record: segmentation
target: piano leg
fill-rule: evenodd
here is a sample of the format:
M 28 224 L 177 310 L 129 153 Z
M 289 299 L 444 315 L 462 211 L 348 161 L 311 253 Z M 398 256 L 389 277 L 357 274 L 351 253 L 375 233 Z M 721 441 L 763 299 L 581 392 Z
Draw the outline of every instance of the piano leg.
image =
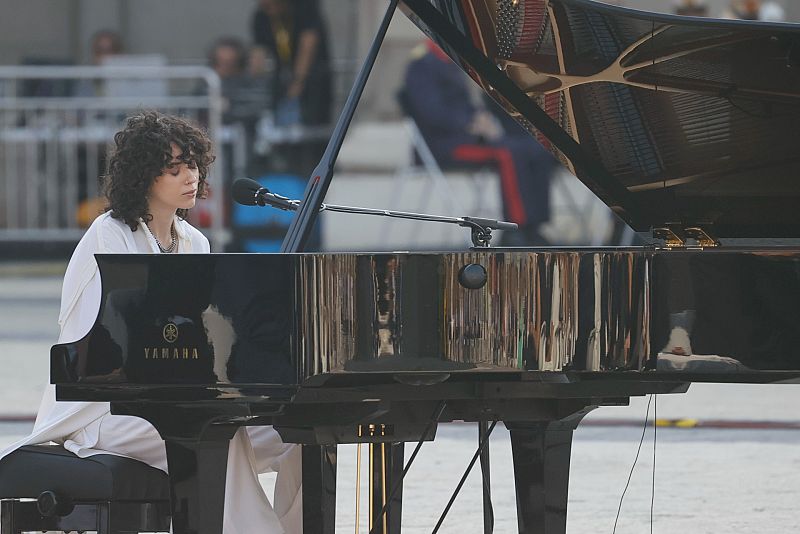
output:
M 218 534 L 222 531 L 229 438 L 216 441 L 175 441 L 167 439 L 166 444 L 167 457 L 171 490 L 172 532 L 176 534 Z
M 303 529 L 304 534 L 335 534 L 336 483 L 337 449 L 336 445 L 302 445 Z
M 154 426 L 165 442 L 169 475 L 171 496 L 172 534 L 220 534 L 223 530 L 223 522 L 228 453 L 230 441 L 240 427 L 232 424 L 214 424 L 221 419 L 228 420 L 232 417 L 249 415 L 248 408 L 233 404 L 204 406 L 198 403 L 190 409 L 157 403 L 135 403 L 113 402 L 110 411 L 116 415 L 129 415 L 143 418 Z
M 573 429 L 559 422 L 521 423 L 505 422 L 506 426 L 510 432 L 515 479 L 518 525 L 520 534 L 564 534 L 566 530 L 567 507 L 569 472 Z
M 404 464 L 404 443 L 374 443 L 369 446 L 370 454 L 370 531 L 376 523 L 379 527 L 374 531 L 379 534 L 400 534 L 401 530 L 402 508 L 402 486 L 400 486 L 387 507 L 385 517 L 381 517 L 381 511 L 390 495 L 393 487 L 402 475 Z

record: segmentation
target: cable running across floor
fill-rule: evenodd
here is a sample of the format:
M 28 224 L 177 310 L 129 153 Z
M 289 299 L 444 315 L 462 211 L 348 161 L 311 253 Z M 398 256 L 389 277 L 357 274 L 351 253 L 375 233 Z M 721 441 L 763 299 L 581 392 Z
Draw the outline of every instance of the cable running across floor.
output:
M 634 461 L 629 473 L 628 478 L 620 499 L 613 527 L 612 534 L 616 533 L 617 526 L 623 502 L 628 489 L 636 466 L 640 455 L 646 431 L 648 425 L 650 409 L 654 396 L 650 394 L 648 401 L 646 411 L 645 418 L 639 443 Z
M 468 476 L 475 463 L 478 459 L 489 440 L 491 434 L 497 423 L 497 421 L 493 421 L 489 427 L 485 435 L 483 436 L 477 449 L 458 484 L 432 532 L 432 534 L 436 534 L 439 530 Z
M 655 478 L 656 474 L 656 454 L 657 432 L 658 423 L 657 410 L 657 401 L 658 395 L 653 395 L 654 418 L 653 419 L 653 456 L 652 477 L 651 492 L 650 515 L 650 534 L 653 534 L 654 517 Z

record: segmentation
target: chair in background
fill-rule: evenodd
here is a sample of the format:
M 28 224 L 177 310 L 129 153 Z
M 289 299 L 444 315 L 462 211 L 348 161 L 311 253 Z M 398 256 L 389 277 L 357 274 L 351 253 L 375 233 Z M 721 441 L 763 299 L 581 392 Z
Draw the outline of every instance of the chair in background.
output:
M 398 169 L 393 176 L 391 198 L 401 198 L 410 177 L 423 176 L 430 182 L 433 194 L 443 201 L 445 209 L 444 215 L 457 217 L 468 216 L 494 218 L 498 214 L 488 211 L 482 200 L 492 194 L 491 187 L 492 179 L 495 175 L 493 170 L 484 166 L 467 165 L 455 167 L 447 167 L 447 171 L 463 172 L 469 178 L 473 201 L 471 206 L 464 206 L 460 201 L 443 170 L 435 158 L 416 123 L 410 114 L 405 90 L 401 89 L 397 94 L 397 100 L 403 115 L 403 126 L 408 138 L 412 152 L 410 163 Z M 420 212 L 427 212 L 432 195 L 425 195 L 415 209 Z M 384 223 L 382 233 L 388 237 L 390 226 L 388 218 Z M 465 243 L 472 243 L 467 238 Z
M 496 178 L 496 171 L 488 166 L 467 165 L 455 167 L 449 167 L 444 170 L 464 172 L 470 179 L 474 201 L 471 206 L 463 206 L 456 197 L 444 171 L 435 158 L 415 121 L 408 111 L 407 97 L 404 90 L 400 90 L 396 96 L 403 114 L 403 123 L 413 152 L 411 164 L 397 170 L 393 179 L 392 199 L 402 196 L 407 179 L 414 176 L 425 176 L 429 180 L 436 195 L 444 201 L 448 215 L 459 216 L 469 215 L 478 217 L 495 218 L 499 216 L 496 212 L 488 211 L 483 200 L 494 194 L 491 185 Z M 563 204 L 580 227 L 580 232 L 585 238 L 586 244 L 596 246 L 605 244 L 607 228 L 593 225 L 594 199 L 593 195 L 587 195 L 587 200 L 582 203 L 567 181 L 569 179 L 557 174 L 553 180 L 553 193 L 561 197 Z M 429 203 L 430 195 L 422 199 L 418 211 L 425 211 Z M 626 233 L 624 242 L 619 244 L 630 244 L 630 236 Z M 384 223 L 384 234 L 388 234 L 388 224 Z

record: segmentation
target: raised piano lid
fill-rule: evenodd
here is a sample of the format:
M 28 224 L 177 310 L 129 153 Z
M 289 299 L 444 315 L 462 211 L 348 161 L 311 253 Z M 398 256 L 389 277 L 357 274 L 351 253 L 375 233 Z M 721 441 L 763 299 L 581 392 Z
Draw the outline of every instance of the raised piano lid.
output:
M 429 35 L 486 90 L 546 146 L 601 199 L 638 232 L 669 225 L 686 228 L 698 225 L 716 237 L 798 237 L 800 228 L 800 25 L 717 20 L 656 14 L 580 0 L 404 0 L 404 12 Z

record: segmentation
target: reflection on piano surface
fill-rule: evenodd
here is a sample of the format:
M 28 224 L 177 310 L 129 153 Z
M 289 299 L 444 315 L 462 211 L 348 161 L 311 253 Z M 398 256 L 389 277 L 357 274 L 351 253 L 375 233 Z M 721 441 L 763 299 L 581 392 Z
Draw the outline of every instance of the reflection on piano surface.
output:
M 572 430 L 594 406 L 626 403 L 630 396 L 684 391 L 692 381 L 772 383 L 800 381 L 800 248 L 732 247 L 728 239 L 743 237 L 800 237 L 800 152 L 795 131 L 800 109 L 800 30 L 797 26 L 691 19 L 645 13 L 583 0 L 402 0 L 400 8 L 618 214 L 638 230 L 652 232 L 656 244 L 640 249 L 481 249 L 449 254 L 305 254 L 177 256 L 102 256 L 103 301 L 95 327 L 82 342 L 53 346 L 51 376 L 61 400 L 111 400 L 114 413 L 138 415 L 153 423 L 168 443 L 169 466 L 181 466 L 181 480 L 172 479 L 174 532 L 219 533 L 223 484 L 201 484 L 204 475 L 224 467 L 227 440 L 238 425 L 274 424 L 285 440 L 304 444 L 304 530 L 309 533 L 334 532 L 336 443 L 371 443 L 375 468 L 370 477 L 373 487 L 394 487 L 401 481 L 403 442 L 432 440 L 438 421 L 504 421 L 511 434 L 520 532 L 564 533 Z M 286 251 L 298 252 L 331 176 L 314 172 Z M 370 517 L 380 532 L 399 532 L 402 499 L 378 491 Z M 487 275 L 476 284 L 462 276 L 469 265 Z
M 321 384 L 352 372 L 504 372 L 533 371 L 590 372 L 649 371 L 664 367 L 657 360 L 669 354 L 691 361 L 705 355 L 733 359 L 745 377 L 760 371 L 800 372 L 800 265 L 800 250 L 786 249 L 779 251 L 732 249 L 697 251 L 622 249 L 476 250 L 472 252 L 440 254 L 384 254 L 222 255 L 177 257 L 112 255 L 98 257 L 104 279 L 104 302 L 96 325 L 84 343 L 54 346 L 54 372 L 64 372 L 63 379 L 97 382 L 207 384 L 211 386 L 257 382 L 272 384 Z M 479 289 L 464 288 L 458 273 L 469 264 L 483 266 L 488 283 Z

